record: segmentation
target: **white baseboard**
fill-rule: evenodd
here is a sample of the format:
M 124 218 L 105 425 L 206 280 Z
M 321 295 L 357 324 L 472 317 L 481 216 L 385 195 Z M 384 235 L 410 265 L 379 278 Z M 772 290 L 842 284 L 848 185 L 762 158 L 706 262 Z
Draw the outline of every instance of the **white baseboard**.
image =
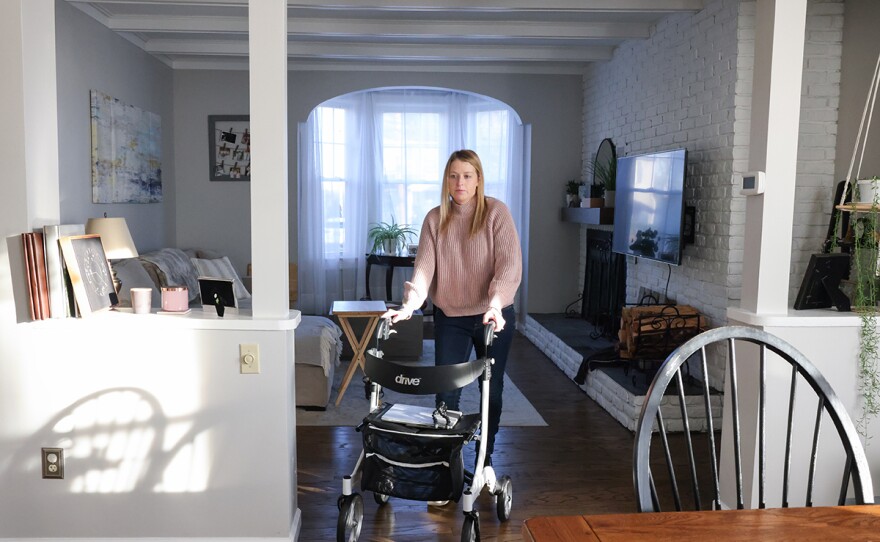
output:
M 301 527 L 301 511 L 297 507 L 291 526 L 290 534 L 286 537 L 148 537 L 149 542 L 297 542 Z M 104 537 L 98 537 L 56 538 L 0 538 L 0 542 L 106 542 L 110 539 Z M 113 537 L 113 542 L 142 542 L 146 539 L 141 537 L 123 538 Z

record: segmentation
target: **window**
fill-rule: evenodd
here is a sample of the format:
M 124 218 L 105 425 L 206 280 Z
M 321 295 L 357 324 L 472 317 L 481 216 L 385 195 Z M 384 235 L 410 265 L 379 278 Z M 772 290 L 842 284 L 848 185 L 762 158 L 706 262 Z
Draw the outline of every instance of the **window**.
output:
M 320 176 L 323 196 L 325 255 L 339 254 L 344 243 L 345 225 L 342 211 L 345 192 L 345 140 L 346 130 L 345 117 L 346 111 L 339 107 L 318 107 L 315 112 L 318 126 L 316 143 L 321 157 L 320 168 Z
M 487 97 L 449 90 L 414 88 L 391 88 L 358 92 L 337 97 L 318 106 L 301 129 L 297 259 L 299 263 L 301 309 L 323 314 L 334 299 L 357 299 L 364 295 L 365 253 L 368 249 L 367 231 L 372 223 L 396 221 L 419 231 L 426 214 L 439 204 L 443 169 L 450 153 L 459 149 L 472 149 L 480 155 L 484 168 L 487 194 L 508 203 L 516 225 L 520 224 L 522 203 L 523 159 L 525 131 L 516 112 L 505 104 Z M 395 274 L 395 299 L 399 299 L 404 272 Z
M 379 174 L 365 180 L 375 184 L 377 208 L 370 210 L 376 221 L 395 222 L 411 225 L 418 230 L 427 212 L 438 204 L 442 171 L 450 152 L 449 133 L 453 125 L 463 125 L 470 136 L 470 144 L 458 148 L 473 148 L 480 156 L 484 166 L 487 194 L 504 199 L 509 172 L 510 132 L 511 115 L 509 107 L 499 102 L 464 94 L 441 91 L 393 91 L 374 91 L 371 100 L 374 130 L 380 159 L 374 168 Z M 358 181 L 347 169 L 347 158 L 351 153 L 348 145 L 361 147 L 362 141 L 355 142 L 352 132 L 357 126 L 356 115 L 366 113 L 357 110 L 358 101 L 343 97 L 320 105 L 315 111 L 317 147 L 319 156 L 324 216 L 324 253 L 328 258 L 345 254 L 346 228 L 346 184 Z

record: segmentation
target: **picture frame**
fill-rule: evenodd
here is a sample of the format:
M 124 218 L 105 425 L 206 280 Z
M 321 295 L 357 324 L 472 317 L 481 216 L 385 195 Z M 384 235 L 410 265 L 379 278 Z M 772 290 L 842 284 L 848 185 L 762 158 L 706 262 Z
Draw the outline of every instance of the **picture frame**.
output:
M 118 304 L 118 297 L 113 284 L 112 273 L 102 245 L 100 235 L 91 234 L 60 237 L 58 242 L 68 271 L 76 303 L 82 316 L 88 316 L 101 311 L 108 310 L 113 306 Z
M 248 115 L 208 115 L 209 167 L 209 181 L 250 181 L 250 132 Z
M 220 318 L 225 314 L 236 314 L 238 311 L 237 299 L 234 292 L 233 279 L 218 277 L 199 276 L 198 281 L 203 311 L 208 312 L 215 312 Z M 215 305 L 213 301 L 215 297 L 221 302 Z
M 418 248 L 418 244 L 408 244 L 407 247 L 407 255 L 411 257 L 415 257 L 417 254 Z

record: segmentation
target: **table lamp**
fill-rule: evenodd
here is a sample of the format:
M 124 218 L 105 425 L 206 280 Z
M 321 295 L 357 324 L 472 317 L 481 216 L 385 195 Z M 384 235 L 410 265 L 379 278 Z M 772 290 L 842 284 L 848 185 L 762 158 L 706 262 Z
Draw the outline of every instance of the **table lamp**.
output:
M 85 229 L 87 234 L 99 234 L 109 265 L 109 260 L 115 260 L 134 257 L 138 257 L 138 252 L 131 236 L 125 218 L 115 217 L 108 218 L 105 213 L 104 218 L 88 218 Z M 122 284 L 117 277 L 114 269 L 110 266 L 114 286 L 117 294 Z

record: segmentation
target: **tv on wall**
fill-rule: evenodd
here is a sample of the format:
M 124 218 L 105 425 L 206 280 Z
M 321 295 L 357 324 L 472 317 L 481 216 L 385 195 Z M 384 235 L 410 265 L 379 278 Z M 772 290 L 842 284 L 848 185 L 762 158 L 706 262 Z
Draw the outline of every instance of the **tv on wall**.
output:
M 612 250 L 617 253 L 678 265 L 681 263 L 684 210 L 683 188 L 685 183 L 687 155 L 686 148 L 667 151 L 622 157 L 617 160 L 616 188 Z

